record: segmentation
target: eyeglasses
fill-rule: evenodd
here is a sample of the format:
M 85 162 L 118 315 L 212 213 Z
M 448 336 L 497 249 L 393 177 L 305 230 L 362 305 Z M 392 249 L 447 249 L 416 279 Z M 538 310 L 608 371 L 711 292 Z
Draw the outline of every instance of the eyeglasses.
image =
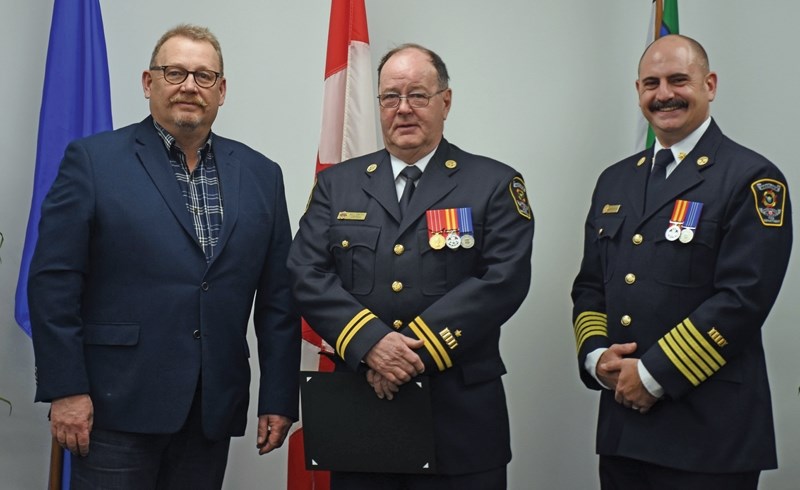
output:
M 151 67 L 150 70 L 161 70 L 164 75 L 164 79 L 169 83 L 175 85 L 182 84 L 187 78 L 189 74 L 193 75 L 195 83 L 202 88 L 212 88 L 223 74 L 210 70 L 205 70 L 189 71 L 183 68 L 175 66 L 161 66 Z
M 396 108 L 400 106 L 402 99 L 406 99 L 409 105 L 413 108 L 422 108 L 428 106 L 429 102 L 431 98 L 442 93 L 448 89 L 444 88 L 431 95 L 429 95 L 422 93 L 412 93 L 404 96 L 402 95 L 392 93 L 379 95 L 377 98 L 381 107 L 386 108 Z

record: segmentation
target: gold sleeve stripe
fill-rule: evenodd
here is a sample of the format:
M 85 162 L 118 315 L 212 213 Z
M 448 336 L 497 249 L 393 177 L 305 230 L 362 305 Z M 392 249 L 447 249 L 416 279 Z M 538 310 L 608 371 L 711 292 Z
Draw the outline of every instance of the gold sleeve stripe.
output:
M 429 339 L 431 343 L 436 350 L 438 352 L 447 368 L 453 367 L 452 359 L 451 361 L 449 354 L 442 343 L 440 339 L 427 325 L 422 318 L 418 316 L 414 320 L 420 329 L 425 335 L 426 339 Z
M 369 309 L 363 309 L 352 318 L 344 328 L 337 339 L 336 346 L 336 351 L 343 360 L 345 357 L 345 352 L 351 340 L 364 325 L 376 317 Z
M 441 358 L 438 354 L 434 347 L 427 340 L 423 333 L 413 320 L 412 322 L 409 323 L 409 328 L 416 334 L 419 339 L 424 341 L 424 345 L 430 354 L 437 366 L 440 371 L 445 371 L 445 366 Z
M 726 364 L 725 360 L 711 345 L 697 329 L 693 323 L 687 318 L 664 336 L 658 343 L 661 348 L 676 368 L 695 386 L 706 380 Z
M 419 339 L 425 342 L 425 347 L 430 354 L 440 371 L 442 371 L 453 366 L 452 360 L 441 342 L 420 317 L 418 317 L 408 325 Z
M 574 331 L 576 339 L 577 351 L 579 351 L 586 340 L 593 336 L 608 336 L 607 325 L 607 315 L 603 313 L 590 311 L 587 311 L 580 314 L 577 318 L 574 325 Z

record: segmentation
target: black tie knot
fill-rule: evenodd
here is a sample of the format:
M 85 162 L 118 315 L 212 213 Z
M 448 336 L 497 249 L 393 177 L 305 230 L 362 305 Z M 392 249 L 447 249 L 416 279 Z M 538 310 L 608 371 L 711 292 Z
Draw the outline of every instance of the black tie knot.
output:
M 422 175 L 422 171 L 417 167 L 413 165 L 409 165 L 400 172 L 400 175 L 404 177 L 406 181 L 406 188 L 410 184 L 412 184 L 418 180 Z
M 401 197 L 399 203 L 401 215 L 404 215 L 410 202 L 415 189 L 415 182 L 422 176 L 422 171 L 417 167 L 413 165 L 409 165 L 401 171 L 400 174 L 405 180 L 405 186 Z

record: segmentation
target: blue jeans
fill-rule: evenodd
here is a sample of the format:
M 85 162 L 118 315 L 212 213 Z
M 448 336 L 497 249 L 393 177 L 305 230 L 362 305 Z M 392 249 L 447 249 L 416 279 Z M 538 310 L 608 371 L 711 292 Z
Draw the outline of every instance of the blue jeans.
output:
M 72 456 L 70 490 L 181 490 L 216 490 L 221 488 L 227 463 L 230 438 L 214 441 L 206 439 L 202 433 L 199 396 L 196 396 L 184 427 L 176 434 L 141 434 L 97 429 L 91 432 L 89 453 L 86 457 Z

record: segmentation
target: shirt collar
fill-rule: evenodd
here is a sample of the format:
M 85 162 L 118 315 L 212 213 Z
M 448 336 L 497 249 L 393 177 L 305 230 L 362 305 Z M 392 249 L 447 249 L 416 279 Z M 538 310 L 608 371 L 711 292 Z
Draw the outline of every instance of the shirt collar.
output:
M 176 140 L 166 129 L 153 119 L 153 123 L 167 150 L 171 152 L 173 147 L 177 150 L 182 152 L 183 150 L 176 145 Z M 196 150 L 200 151 L 202 157 L 204 158 L 208 151 L 211 149 L 213 133 L 209 132 L 208 138 L 202 147 Z
M 672 151 L 675 163 L 679 163 L 691 152 L 710 125 L 711 121 L 711 117 L 709 117 L 697 128 L 685 138 L 677 143 L 671 146 L 670 149 Z M 658 154 L 658 151 L 664 148 L 656 137 L 653 155 Z
M 399 176 L 401 171 L 409 165 L 400 159 L 390 154 L 390 158 L 391 162 L 394 179 L 397 180 Z M 427 165 L 438 147 L 435 148 L 429 153 L 421 158 L 416 162 L 412 163 L 423 173 Z

